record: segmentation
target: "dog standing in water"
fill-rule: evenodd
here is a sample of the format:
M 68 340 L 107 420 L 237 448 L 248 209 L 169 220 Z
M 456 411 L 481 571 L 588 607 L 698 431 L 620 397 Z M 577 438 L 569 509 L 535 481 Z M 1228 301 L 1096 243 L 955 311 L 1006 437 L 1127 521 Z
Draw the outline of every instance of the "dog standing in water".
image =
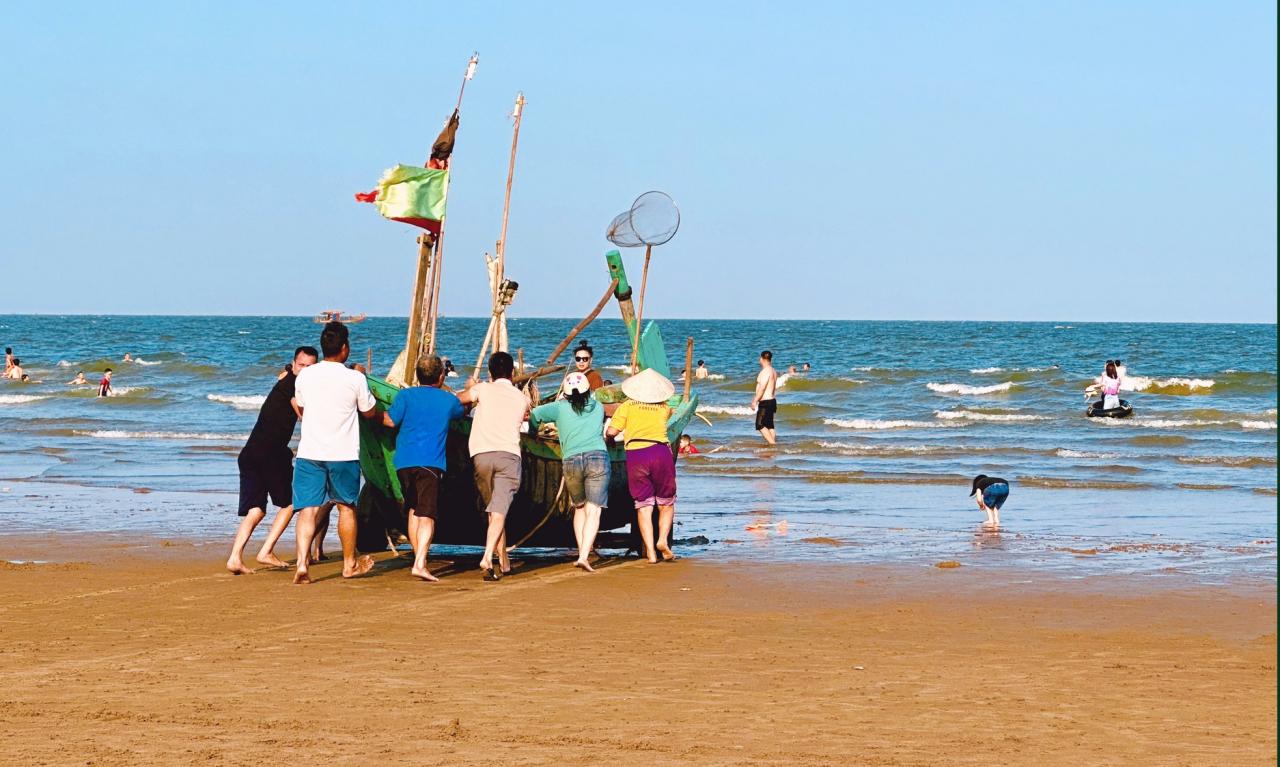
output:
M 987 518 L 984 526 L 999 529 L 999 512 L 1009 494 L 1009 483 L 1004 479 L 980 474 L 975 477 L 973 481 L 970 497 L 976 496 L 978 507 L 985 512 Z

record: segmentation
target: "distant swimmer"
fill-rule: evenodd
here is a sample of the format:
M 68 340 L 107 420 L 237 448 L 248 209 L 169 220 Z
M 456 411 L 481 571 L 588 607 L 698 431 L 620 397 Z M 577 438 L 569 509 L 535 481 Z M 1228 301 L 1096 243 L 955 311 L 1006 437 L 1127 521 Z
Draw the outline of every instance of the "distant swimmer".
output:
M 796 365 L 789 365 L 787 371 L 786 371 L 788 375 L 796 375 L 798 371 Z
M 768 445 L 776 445 L 776 436 L 774 419 L 777 407 L 776 392 L 778 376 L 776 370 L 772 365 L 772 351 L 766 350 L 761 352 L 759 362 L 761 369 L 756 380 L 756 387 L 750 407 L 756 412 L 755 427 L 761 434 Z
M 708 378 L 710 373 L 708 368 L 706 366 L 704 360 L 698 360 L 695 370 L 695 378 L 700 380 Z
M 87 380 L 83 371 L 79 371 L 76 376 L 73 380 L 67 382 L 67 385 L 86 385 L 90 383 Z
M 112 375 L 112 369 L 106 368 L 99 383 L 98 397 L 106 397 L 111 395 L 112 389 L 111 383 Z
M 129 363 L 133 362 L 133 360 L 130 353 L 125 353 L 122 362 Z
M 978 507 L 985 512 L 987 518 L 984 526 L 999 528 L 999 512 L 1009 494 L 1009 483 L 1004 479 L 980 474 L 974 478 L 970 497 L 976 496 Z
M 11 347 L 5 347 L 5 364 L 4 375 L 7 377 L 10 370 L 14 364 L 14 355 Z
M 678 455 L 697 455 L 701 452 L 693 442 L 691 437 L 687 434 L 682 434 L 679 439 L 678 450 Z
M 806 362 L 801 367 L 802 372 L 806 373 L 811 371 L 811 367 L 810 363 Z
M 7 368 L 4 377 L 8 379 L 22 381 L 26 375 L 24 370 L 21 365 L 21 361 L 17 358 L 13 358 L 10 365 Z

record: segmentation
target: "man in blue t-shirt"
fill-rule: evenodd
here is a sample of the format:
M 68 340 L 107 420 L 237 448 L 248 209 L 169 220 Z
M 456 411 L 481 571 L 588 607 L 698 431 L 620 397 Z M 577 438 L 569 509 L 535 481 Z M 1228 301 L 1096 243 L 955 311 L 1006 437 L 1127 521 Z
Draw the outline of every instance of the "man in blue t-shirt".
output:
M 458 398 L 442 387 L 445 368 L 440 356 L 423 355 L 416 364 L 416 376 L 420 385 L 398 391 L 383 418 L 384 425 L 398 429 L 394 466 L 402 491 L 404 508 L 408 516 L 408 537 L 416 555 L 410 574 L 429 583 L 439 580 L 426 569 L 426 560 L 434 532 L 439 492 L 446 467 L 446 440 L 450 421 L 463 417 L 464 409 Z

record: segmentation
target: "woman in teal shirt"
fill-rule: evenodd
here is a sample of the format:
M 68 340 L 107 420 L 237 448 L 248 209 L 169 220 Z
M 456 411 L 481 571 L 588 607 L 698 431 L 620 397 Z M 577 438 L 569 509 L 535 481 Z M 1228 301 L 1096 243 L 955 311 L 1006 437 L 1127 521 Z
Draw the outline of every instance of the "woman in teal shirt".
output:
M 583 373 L 574 372 L 565 377 L 562 389 L 566 398 L 534 408 L 530 415 L 530 431 L 535 433 L 542 423 L 555 423 L 561 447 L 564 483 L 574 510 L 574 529 L 580 555 L 574 565 L 588 572 L 595 572 L 588 561 L 599 529 L 601 510 L 607 506 L 610 477 L 610 463 L 603 436 L 605 413 L 604 406 L 591 395 L 589 381 Z

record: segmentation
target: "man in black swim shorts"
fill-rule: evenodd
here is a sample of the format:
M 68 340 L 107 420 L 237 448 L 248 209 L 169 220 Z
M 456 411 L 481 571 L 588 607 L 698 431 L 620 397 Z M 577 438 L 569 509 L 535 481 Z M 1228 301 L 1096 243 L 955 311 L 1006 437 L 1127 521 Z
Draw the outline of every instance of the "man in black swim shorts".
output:
M 293 455 L 289 446 L 299 417 L 292 403 L 297 372 L 317 362 L 318 352 L 314 347 L 303 346 L 296 349 L 292 361 L 264 401 L 254 427 L 237 460 L 240 477 L 239 515 L 244 518 L 239 526 L 226 567 L 235 575 L 254 572 L 243 564 L 244 549 L 255 528 L 265 517 L 268 498 L 279 508 L 268 537 L 255 558 L 261 563 L 277 567 L 287 566 L 273 553 L 273 548 L 293 517 L 292 495 Z
M 759 359 L 761 370 L 756 379 L 756 387 L 750 407 L 756 411 L 755 429 L 760 432 L 767 444 L 772 445 L 776 444 L 776 435 L 774 427 L 774 417 L 777 409 L 776 394 L 778 376 L 776 370 L 772 365 L 772 351 L 766 350 L 761 352 Z

